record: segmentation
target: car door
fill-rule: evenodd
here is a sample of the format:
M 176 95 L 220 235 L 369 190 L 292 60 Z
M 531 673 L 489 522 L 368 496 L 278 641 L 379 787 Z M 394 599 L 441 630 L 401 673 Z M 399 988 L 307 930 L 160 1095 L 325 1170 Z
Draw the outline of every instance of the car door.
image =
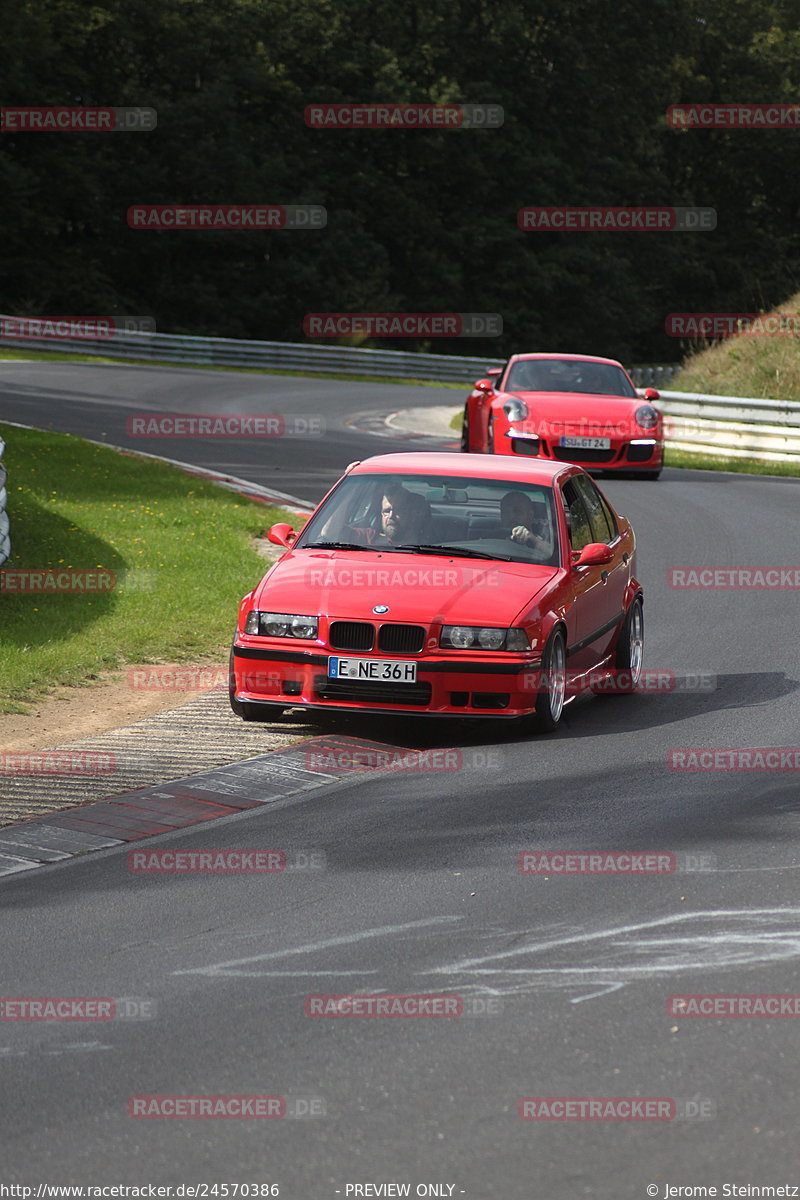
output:
M 631 571 L 628 552 L 622 542 L 614 515 L 590 477 L 582 474 L 574 476 L 569 482 L 582 500 L 591 531 L 591 541 L 609 545 L 614 553 L 612 561 L 599 568 L 600 582 L 593 595 L 593 626 L 589 633 L 596 632 L 597 636 L 591 644 L 596 661 L 600 660 L 607 654 L 623 615 L 625 594 Z
M 612 593 L 608 584 L 613 563 L 574 567 L 572 571 L 574 628 L 574 639 L 567 649 L 569 674 L 582 674 L 592 669 L 606 654 L 619 620 Z M 595 536 L 583 491 L 578 485 L 579 476 L 571 476 L 561 487 L 562 499 L 568 519 L 573 561 L 587 544 L 604 539 Z

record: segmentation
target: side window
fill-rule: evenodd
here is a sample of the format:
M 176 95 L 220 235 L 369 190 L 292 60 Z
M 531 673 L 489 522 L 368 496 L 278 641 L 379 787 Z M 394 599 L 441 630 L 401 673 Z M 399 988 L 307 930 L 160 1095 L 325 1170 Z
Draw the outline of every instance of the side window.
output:
M 573 480 L 566 481 L 563 490 L 563 498 L 568 515 L 570 528 L 572 551 L 580 551 L 588 544 L 595 540 L 584 504 Z
M 611 542 L 616 535 L 616 527 L 610 512 L 602 497 L 592 481 L 587 477 L 576 477 L 573 481 L 585 504 L 592 531 L 592 541 L 607 543 Z

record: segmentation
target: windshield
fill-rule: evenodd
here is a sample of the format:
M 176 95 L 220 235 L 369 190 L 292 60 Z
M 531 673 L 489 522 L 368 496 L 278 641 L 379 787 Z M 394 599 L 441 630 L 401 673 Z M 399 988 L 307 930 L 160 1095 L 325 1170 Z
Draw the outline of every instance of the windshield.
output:
M 530 563 L 561 565 L 551 487 L 506 480 L 479 480 L 462 476 L 422 475 L 354 474 L 343 479 L 307 526 L 294 548 L 343 547 L 397 552 L 438 553 Z
M 637 393 L 620 367 L 607 363 L 554 358 L 547 359 L 523 360 L 512 365 L 505 382 L 503 391 L 530 391 L 565 392 L 633 398 L 637 398 Z

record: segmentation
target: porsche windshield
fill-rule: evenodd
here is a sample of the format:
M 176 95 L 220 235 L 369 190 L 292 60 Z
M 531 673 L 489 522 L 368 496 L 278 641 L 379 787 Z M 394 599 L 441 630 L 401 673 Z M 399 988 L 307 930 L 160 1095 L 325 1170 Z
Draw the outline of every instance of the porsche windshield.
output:
M 552 488 L 507 480 L 481 479 L 457 476 L 425 475 L 353 474 L 344 478 L 310 522 L 295 548 L 349 548 L 403 553 L 446 554 L 558 566 L 560 561 Z
M 637 393 L 624 373 L 618 366 L 608 363 L 554 358 L 519 361 L 511 366 L 503 390 L 579 393 L 637 399 Z

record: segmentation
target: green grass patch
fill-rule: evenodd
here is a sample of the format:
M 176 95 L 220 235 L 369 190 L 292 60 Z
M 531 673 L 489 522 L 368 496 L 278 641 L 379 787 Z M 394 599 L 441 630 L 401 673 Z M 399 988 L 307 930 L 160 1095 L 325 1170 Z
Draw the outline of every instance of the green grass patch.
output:
M 800 477 L 800 463 L 784 462 L 772 462 L 750 459 L 725 457 L 674 449 L 667 446 L 665 450 L 665 466 L 683 468 L 785 477 Z
M 671 381 L 668 390 L 784 400 L 800 402 L 800 338 L 789 333 L 776 336 L 758 336 L 742 333 L 719 341 L 702 345 L 688 357 L 679 375 Z M 800 312 L 800 292 L 773 311 L 770 315 Z
M 0 435 L 5 439 L 12 554 L 2 570 L 51 568 L 114 572 L 117 584 L 111 591 L 74 594 L 0 592 L 2 631 L 0 642 L 0 711 L 21 712 L 56 685 L 83 685 L 105 671 L 136 663 L 195 661 L 217 656 L 225 664 L 239 600 L 267 569 L 266 561 L 252 548 L 251 539 L 276 520 L 292 520 L 282 510 L 261 505 L 169 466 L 97 446 L 76 437 L 0 424 Z
M 463 428 L 464 415 L 464 411 L 462 407 L 451 419 L 450 424 L 451 428 L 460 434 Z
M 0 360 L 15 360 L 77 362 L 122 365 L 136 365 L 198 370 L 220 371 L 237 373 L 284 376 L 337 381 L 382 383 L 406 386 L 423 386 L 456 389 L 462 391 L 471 389 L 472 383 L 469 379 L 463 383 L 430 381 L 411 378 L 390 378 L 367 374 L 328 372 L 313 372 L 276 368 L 238 367 L 197 362 L 179 363 L 167 360 L 122 358 L 57 351 L 27 350 L 22 348 L 0 350 Z

